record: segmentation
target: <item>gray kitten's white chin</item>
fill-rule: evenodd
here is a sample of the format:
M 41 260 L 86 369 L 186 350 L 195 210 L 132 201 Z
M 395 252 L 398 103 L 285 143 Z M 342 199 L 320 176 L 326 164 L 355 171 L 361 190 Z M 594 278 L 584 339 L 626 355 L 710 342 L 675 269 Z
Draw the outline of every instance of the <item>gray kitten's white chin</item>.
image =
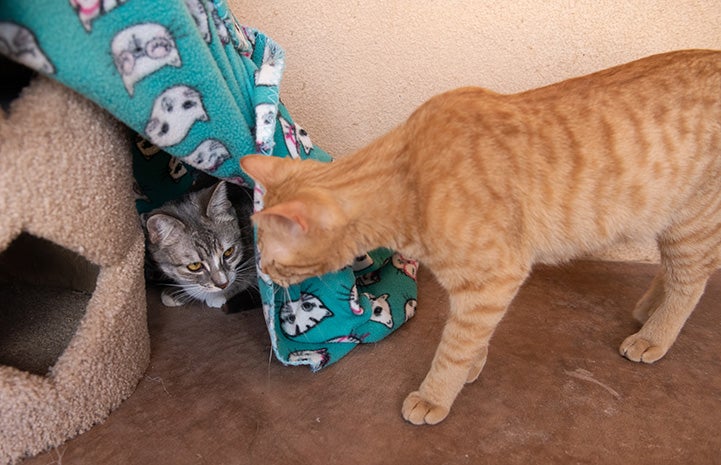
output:
M 210 290 L 193 288 L 191 289 L 187 289 L 186 291 L 189 295 L 195 299 L 203 302 L 210 307 L 215 308 L 220 308 L 226 303 L 227 299 L 223 290 Z
M 223 306 L 226 302 L 226 300 L 225 296 L 207 296 L 205 299 L 205 303 L 210 307 L 215 308 L 219 308 Z
M 214 308 L 220 308 L 226 303 L 227 299 L 223 291 L 208 291 L 198 300 L 204 301 L 207 306 Z

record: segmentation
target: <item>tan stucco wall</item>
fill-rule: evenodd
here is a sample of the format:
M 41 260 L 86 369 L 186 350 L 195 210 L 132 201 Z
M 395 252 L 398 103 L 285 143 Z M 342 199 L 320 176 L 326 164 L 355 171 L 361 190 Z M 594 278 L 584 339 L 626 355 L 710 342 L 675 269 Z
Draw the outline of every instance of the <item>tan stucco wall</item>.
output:
M 538 0 L 491 1 L 451 0 L 446 1 L 376 0 L 331 2 L 320 0 L 284 0 L 269 2 L 254 0 L 230 0 L 232 9 L 241 22 L 257 28 L 276 40 L 286 50 L 287 60 L 281 95 L 295 120 L 308 130 L 314 142 L 336 157 L 358 148 L 405 119 L 413 109 L 433 94 L 459 86 L 478 85 L 500 92 L 516 92 L 596 70 L 654 53 L 683 48 L 721 48 L 721 5 L 718 1 L 670 0 L 560 1 Z

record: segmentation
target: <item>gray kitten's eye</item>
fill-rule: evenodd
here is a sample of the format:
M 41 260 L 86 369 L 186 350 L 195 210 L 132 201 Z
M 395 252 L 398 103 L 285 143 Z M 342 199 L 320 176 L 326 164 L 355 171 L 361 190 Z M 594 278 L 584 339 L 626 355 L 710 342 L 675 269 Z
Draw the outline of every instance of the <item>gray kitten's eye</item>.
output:
M 223 256 L 226 258 L 228 258 L 232 256 L 235 251 L 235 247 L 231 246 L 231 247 L 224 251 Z
M 186 267 L 189 271 L 196 272 L 202 269 L 202 263 L 198 262 L 194 262 L 187 265 Z

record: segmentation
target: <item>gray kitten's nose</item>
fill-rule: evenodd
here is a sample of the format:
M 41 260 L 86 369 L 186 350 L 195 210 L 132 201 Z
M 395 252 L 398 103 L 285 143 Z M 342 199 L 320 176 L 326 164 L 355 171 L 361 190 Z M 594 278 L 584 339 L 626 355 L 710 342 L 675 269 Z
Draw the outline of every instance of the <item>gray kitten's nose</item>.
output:
M 222 290 L 229 286 L 229 281 L 226 275 L 219 271 L 215 273 L 211 273 L 211 279 L 214 285 Z

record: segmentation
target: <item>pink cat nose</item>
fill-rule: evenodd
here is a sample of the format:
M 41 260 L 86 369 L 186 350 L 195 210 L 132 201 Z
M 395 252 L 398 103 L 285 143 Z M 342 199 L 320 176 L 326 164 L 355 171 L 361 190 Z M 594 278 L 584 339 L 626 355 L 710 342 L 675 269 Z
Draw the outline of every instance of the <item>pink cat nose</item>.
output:
M 211 275 L 210 277 L 213 285 L 222 290 L 228 287 L 230 281 L 225 273 L 221 271 L 217 271 L 213 272 L 211 270 Z

